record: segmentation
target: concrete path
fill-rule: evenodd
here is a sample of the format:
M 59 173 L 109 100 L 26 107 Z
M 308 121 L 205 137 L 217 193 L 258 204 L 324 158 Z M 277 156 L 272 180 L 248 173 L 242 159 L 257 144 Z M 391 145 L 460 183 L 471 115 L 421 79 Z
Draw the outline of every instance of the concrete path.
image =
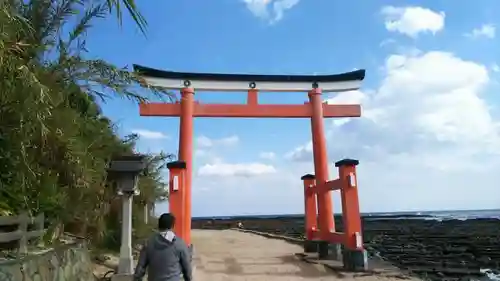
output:
M 192 239 L 195 249 L 194 262 L 195 266 L 194 281 L 258 281 L 288 281 L 311 280 L 321 281 L 342 279 L 344 281 L 355 280 L 391 280 L 412 279 L 414 278 L 391 277 L 372 273 L 358 274 L 335 271 L 319 264 L 313 264 L 302 261 L 295 253 L 302 253 L 302 247 L 279 240 L 266 238 L 258 235 L 240 232 L 235 230 L 193 230 Z

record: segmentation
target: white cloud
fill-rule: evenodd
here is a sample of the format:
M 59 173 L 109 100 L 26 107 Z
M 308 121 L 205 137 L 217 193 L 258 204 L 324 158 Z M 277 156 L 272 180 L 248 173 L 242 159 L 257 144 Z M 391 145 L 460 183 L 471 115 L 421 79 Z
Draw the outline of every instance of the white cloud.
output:
M 234 135 L 232 136 L 220 139 L 215 141 L 217 145 L 235 145 L 239 143 L 239 137 Z
M 366 97 L 364 93 L 360 91 L 351 91 L 349 92 L 343 92 L 333 96 L 334 97 L 327 98 L 325 102 L 329 104 L 361 104 Z M 333 124 L 339 126 L 343 125 L 351 120 L 351 118 L 340 118 L 338 119 L 333 119 Z
M 298 146 L 291 151 L 285 154 L 286 159 L 295 161 L 300 162 L 312 161 L 312 141 L 310 141 L 306 143 L 306 144 Z
M 228 163 L 224 163 L 221 161 L 217 161 L 210 164 L 206 164 L 199 168 L 198 175 L 203 176 L 216 176 L 225 177 L 229 176 L 246 177 L 253 177 L 267 174 L 271 174 L 276 173 L 276 169 L 271 165 L 260 163 L 238 163 L 232 164 Z
M 194 153 L 195 157 L 205 157 L 209 154 L 206 150 L 196 149 Z
M 290 9 L 299 3 L 299 0 L 243 0 L 250 12 L 256 16 L 263 19 L 267 20 L 271 23 L 279 22 L 283 17 L 285 11 Z
M 326 99 L 326 103 L 331 104 L 359 104 L 363 102 L 363 101 L 366 97 L 364 93 L 358 90 L 354 91 L 346 92 L 344 92 L 334 95 Z
M 231 146 L 236 145 L 239 141 L 239 137 L 235 135 L 234 135 L 232 136 L 231 136 L 219 139 L 212 139 L 208 137 L 204 136 L 199 136 L 196 140 L 197 146 L 200 148 L 208 148 L 216 146 Z
M 491 65 L 491 70 L 494 72 L 499 72 L 500 70 L 500 66 L 499 68 L 498 64 L 494 63 Z
M 465 61 L 450 53 L 434 51 L 420 54 L 391 55 L 386 59 L 384 69 L 385 77 L 376 91 L 342 93 L 337 100 L 360 100 L 363 107 L 363 117 L 351 120 L 340 125 L 332 123 L 328 128 L 328 143 L 330 162 L 347 157 L 360 159 L 361 163 L 359 172 L 361 199 L 365 210 L 382 209 L 386 206 L 393 211 L 399 209 L 429 209 L 492 208 L 500 205 L 500 198 L 488 196 L 496 192 L 496 184 L 500 179 L 497 171 L 500 166 L 500 136 L 499 125 L 481 94 L 489 84 L 490 78 L 486 67 L 471 61 Z M 290 159 L 311 162 L 313 145 L 309 142 L 290 151 L 287 155 Z M 384 198 L 398 198 L 397 203 Z
M 201 136 L 196 139 L 196 144 L 197 142 L 198 147 L 209 147 L 213 146 L 213 141 L 209 138 L 205 136 Z
M 257 176 L 195 176 L 193 179 L 193 216 L 227 215 L 262 214 L 298 213 L 302 211 L 303 195 L 303 189 L 299 174 L 293 169 L 279 169 L 274 173 L 261 174 Z
M 262 152 L 259 154 L 259 158 L 270 160 L 273 160 L 276 156 L 274 152 Z
M 445 12 L 436 12 L 426 8 L 414 6 L 402 7 L 386 6 L 380 11 L 385 18 L 385 26 L 388 31 L 401 33 L 413 38 L 415 38 L 421 33 L 429 32 L 434 34 L 440 31 L 444 28 L 445 18 Z
M 136 134 L 142 138 L 147 139 L 167 139 L 168 137 L 168 136 L 161 132 L 148 130 L 142 129 L 135 129 L 130 131 L 135 134 Z
M 382 133 L 395 143 L 403 140 L 405 145 L 415 145 L 418 149 L 420 143 L 427 144 L 464 145 L 468 148 L 481 143 L 481 149 L 491 148 L 500 140 L 497 125 L 490 114 L 489 109 L 485 101 L 479 97 L 481 90 L 489 83 L 489 76 L 486 67 L 469 61 L 464 61 L 450 53 L 440 52 L 430 52 L 415 56 L 395 55 L 389 56 L 385 63 L 386 76 L 377 91 L 364 93 L 359 91 L 343 93 L 328 101 L 348 101 L 350 96 L 353 101 L 361 101 L 363 105 L 363 117 L 355 121 L 356 125 L 348 123 L 341 126 L 340 130 L 346 130 L 348 126 L 362 126 L 363 131 L 369 128 L 378 130 L 370 132 L 362 132 L 373 134 Z M 350 128 L 349 135 L 355 136 L 354 132 L 355 128 Z M 359 140 L 365 143 L 371 143 L 373 139 Z
M 388 39 L 383 40 L 380 44 L 379 42 L 379 46 L 382 47 L 395 44 L 398 42 L 394 39 L 390 38 Z
M 466 37 L 477 38 L 482 37 L 486 38 L 491 39 L 495 38 L 496 32 L 496 28 L 494 25 L 490 24 L 483 24 L 482 26 L 478 28 L 474 28 L 470 33 L 466 33 L 465 35 Z

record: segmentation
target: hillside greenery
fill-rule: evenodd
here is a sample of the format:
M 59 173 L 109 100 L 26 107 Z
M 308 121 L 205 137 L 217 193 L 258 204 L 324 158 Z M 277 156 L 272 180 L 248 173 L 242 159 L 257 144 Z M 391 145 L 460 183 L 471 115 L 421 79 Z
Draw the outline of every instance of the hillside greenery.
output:
M 96 1 L 74 0 L 23 0 L 0 0 L 0 215 L 16 214 L 25 211 L 33 215 L 43 212 L 47 218 L 48 229 L 47 240 L 57 239 L 65 230 L 89 238 L 96 243 L 116 241 L 120 211 L 120 202 L 113 184 L 108 181 L 106 170 L 110 160 L 115 156 L 133 153 L 138 135 L 119 137 L 115 126 L 101 111 L 98 101 L 106 102 L 118 98 L 128 99 L 132 102 L 140 102 L 153 96 L 165 98 L 170 95 L 161 89 L 144 84 L 134 72 L 113 65 L 103 60 L 91 58 L 86 49 L 87 34 L 92 32 L 92 25 L 96 19 L 122 20 L 122 13 L 133 18 L 140 30 L 146 32 L 146 21 L 138 11 L 133 0 L 108 0 Z M 173 155 L 163 153 L 156 155 L 147 155 L 147 169 L 141 174 L 139 184 L 141 194 L 135 198 L 134 214 L 142 216 L 144 203 L 152 206 L 154 202 L 166 199 L 165 185 L 161 176 L 165 163 Z

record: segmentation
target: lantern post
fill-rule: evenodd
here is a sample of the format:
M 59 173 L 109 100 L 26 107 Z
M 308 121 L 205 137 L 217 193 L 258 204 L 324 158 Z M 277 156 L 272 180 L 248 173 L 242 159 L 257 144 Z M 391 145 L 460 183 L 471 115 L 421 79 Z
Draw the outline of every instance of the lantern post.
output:
M 136 154 L 137 155 L 127 155 L 116 158 L 112 160 L 108 169 L 108 176 L 116 182 L 118 195 L 120 195 L 122 199 L 122 218 L 121 241 L 119 263 L 117 273 L 113 277 L 113 281 L 131 280 L 133 273 L 133 262 L 131 241 L 132 239 L 132 208 L 133 196 L 141 194 L 137 186 L 139 173 L 145 169 L 145 156 Z

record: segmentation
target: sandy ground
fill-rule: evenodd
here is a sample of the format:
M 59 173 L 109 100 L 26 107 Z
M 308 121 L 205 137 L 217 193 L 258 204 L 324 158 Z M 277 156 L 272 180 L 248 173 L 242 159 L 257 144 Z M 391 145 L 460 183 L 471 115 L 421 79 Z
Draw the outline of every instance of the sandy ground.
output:
M 192 237 L 195 252 L 194 263 L 194 281 L 208 280 L 213 281 L 250 281 L 254 280 L 281 281 L 317 280 L 321 281 L 341 279 L 345 281 L 354 280 L 418 280 L 405 276 L 398 272 L 397 274 L 384 272 L 356 273 L 351 273 L 340 270 L 334 270 L 321 264 L 308 263 L 302 260 L 298 254 L 303 252 L 302 247 L 279 240 L 266 238 L 258 235 L 231 230 L 193 230 Z

